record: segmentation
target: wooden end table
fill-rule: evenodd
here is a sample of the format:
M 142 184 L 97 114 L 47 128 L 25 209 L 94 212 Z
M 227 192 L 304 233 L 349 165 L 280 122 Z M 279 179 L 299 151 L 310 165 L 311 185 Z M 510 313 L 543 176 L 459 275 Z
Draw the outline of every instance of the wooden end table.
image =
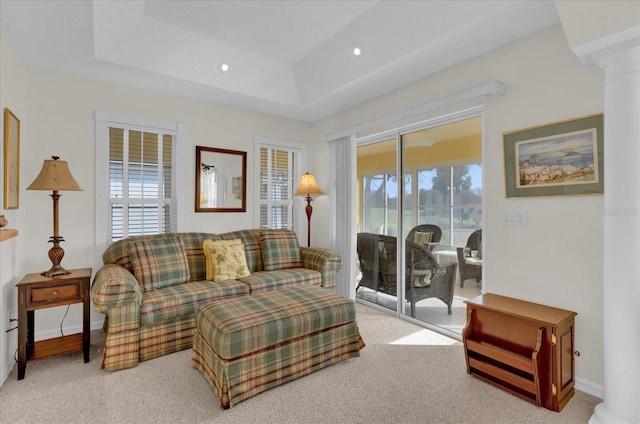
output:
M 33 360 L 82 349 L 84 356 L 84 363 L 89 363 L 90 341 L 90 298 L 89 293 L 92 268 L 70 270 L 69 274 L 51 277 L 45 276 L 38 273 L 28 274 L 16 285 L 18 289 L 18 380 L 24 379 L 27 360 Z M 34 338 L 35 310 L 59 306 L 69 305 L 83 302 L 83 332 L 35 342 Z

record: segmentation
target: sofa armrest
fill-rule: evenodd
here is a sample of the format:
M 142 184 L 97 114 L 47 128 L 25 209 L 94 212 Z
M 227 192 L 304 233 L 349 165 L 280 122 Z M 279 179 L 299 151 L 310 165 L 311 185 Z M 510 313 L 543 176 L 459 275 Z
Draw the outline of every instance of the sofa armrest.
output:
M 108 316 L 105 325 L 105 330 L 110 333 L 138 328 L 140 324 L 140 308 L 142 296 L 142 288 L 132 273 L 122 266 L 113 264 L 106 264 L 96 273 L 91 290 L 91 297 L 96 310 Z
M 312 269 L 321 272 L 322 287 L 331 289 L 335 288 L 336 282 L 336 275 L 342 264 L 342 260 L 339 253 L 331 250 L 313 247 L 300 247 L 302 261 L 305 268 Z

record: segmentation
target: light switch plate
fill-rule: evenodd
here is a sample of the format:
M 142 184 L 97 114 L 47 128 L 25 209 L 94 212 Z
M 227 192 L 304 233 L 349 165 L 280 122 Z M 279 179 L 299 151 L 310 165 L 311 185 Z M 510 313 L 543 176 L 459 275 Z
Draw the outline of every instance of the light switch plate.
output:
M 502 215 L 502 219 L 503 225 L 516 226 L 527 226 L 527 215 L 526 210 L 516 209 L 511 210 L 503 210 Z

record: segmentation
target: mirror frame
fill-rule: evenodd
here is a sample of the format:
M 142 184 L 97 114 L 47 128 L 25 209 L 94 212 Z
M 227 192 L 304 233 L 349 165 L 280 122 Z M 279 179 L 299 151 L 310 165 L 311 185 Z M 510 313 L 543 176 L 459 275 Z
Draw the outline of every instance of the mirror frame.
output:
M 195 212 L 246 212 L 246 172 L 247 152 L 209 147 L 201 146 L 196 146 L 195 175 Z M 200 207 L 201 178 L 202 153 L 206 152 L 229 155 L 236 155 L 241 157 L 242 163 L 241 199 L 242 203 L 241 207 L 226 207 L 206 208 Z

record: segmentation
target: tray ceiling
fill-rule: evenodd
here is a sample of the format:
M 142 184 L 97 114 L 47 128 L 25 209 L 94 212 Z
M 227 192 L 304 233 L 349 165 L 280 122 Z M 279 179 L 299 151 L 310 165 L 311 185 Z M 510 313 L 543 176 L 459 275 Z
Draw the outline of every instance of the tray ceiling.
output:
M 8 32 L 20 55 L 27 63 L 101 79 L 243 107 L 301 120 L 314 121 L 343 110 L 559 22 L 553 2 L 549 1 L 230 1 L 24 1 L 2 0 L 0 4 L 1 25 Z M 221 72 L 218 65 L 224 61 L 230 65 L 229 72 Z M 352 55 L 356 43 L 363 48 L 362 56 Z

